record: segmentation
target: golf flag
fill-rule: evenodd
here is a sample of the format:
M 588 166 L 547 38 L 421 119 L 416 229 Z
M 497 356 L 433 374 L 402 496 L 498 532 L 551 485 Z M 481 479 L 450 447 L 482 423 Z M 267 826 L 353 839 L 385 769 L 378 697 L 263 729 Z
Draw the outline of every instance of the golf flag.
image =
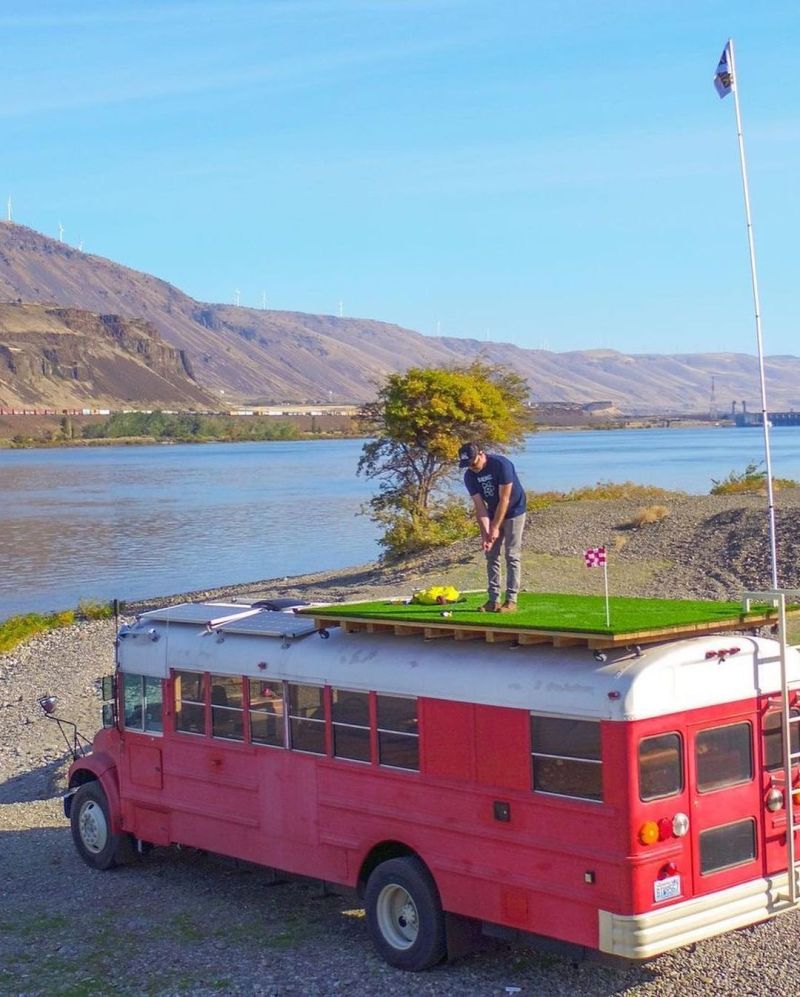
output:
M 607 562 L 606 551 L 606 547 L 602 546 L 588 549 L 584 552 L 584 558 L 587 568 L 599 566 L 605 566 Z
M 714 85 L 720 98 L 723 98 L 730 94 L 733 88 L 733 78 L 730 67 L 731 60 L 729 56 L 730 42 L 728 42 L 723 51 L 719 61 L 714 79 Z
M 607 555 L 605 546 L 599 546 L 586 549 L 584 553 L 584 560 L 587 568 L 602 567 L 603 571 L 605 602 L 605 610 L 606 626 L 610 628 L 610 604 L 608 588 L 607 563 Z

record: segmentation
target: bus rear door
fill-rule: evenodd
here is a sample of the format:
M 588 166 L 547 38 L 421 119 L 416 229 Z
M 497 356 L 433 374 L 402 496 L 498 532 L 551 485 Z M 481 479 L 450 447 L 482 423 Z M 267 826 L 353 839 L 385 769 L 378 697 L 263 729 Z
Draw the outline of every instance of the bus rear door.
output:
M 695 894 L 712 892 L 764 875 L 761 814 L 762 804 L 761 777 L 756 768 L 757 763 L 755 717 L 748 713 L 737 718 L 726 718 L 694 725 L 689 728 L 688 770 L 690 783 L 693 886 Z

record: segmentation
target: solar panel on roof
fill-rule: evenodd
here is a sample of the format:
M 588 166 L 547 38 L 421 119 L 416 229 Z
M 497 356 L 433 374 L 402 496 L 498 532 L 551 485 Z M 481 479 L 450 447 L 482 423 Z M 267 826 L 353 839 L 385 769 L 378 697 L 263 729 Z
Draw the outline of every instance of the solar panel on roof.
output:
M 148 620 L 159 620 L 167 622 L 204 624 L 213 619 L 227 615 L 248 610 L 250 606 L 243 604 L 197 602 L 195 603 L 182 603 L 143 613 L 140 618 Z
M 141 614 L 141 619 L 166 623 L 191 624 L 204 627 L 210 624 L 217 630 L 224 632 L 276 637 L 299 637 L 314 632 L 316 628 L 313 618 L 297 616 L 293 614 L 266 610 L 252 610 L 246 605 L 201 602 L 180 604 Z
M 286 636 L 297 637 L 312 633 L 317 629 L 313 618 L 301 617 L 291 614 L 273 611 L 263 611 L 257 615 L 224 625 L 220 629 L 230 633 L 237 633 L 267 636 Z

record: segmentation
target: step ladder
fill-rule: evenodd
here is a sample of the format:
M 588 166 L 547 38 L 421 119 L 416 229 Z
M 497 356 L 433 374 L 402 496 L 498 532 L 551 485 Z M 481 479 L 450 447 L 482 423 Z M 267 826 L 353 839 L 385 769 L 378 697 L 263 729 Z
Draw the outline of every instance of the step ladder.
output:
M 800 601 L 800 589 L 777 589 L 765 591 L 744 593 L 744 610 L 748 613 L 752 602 L 767 603 L 776 607 L 778 615 L 778 635 L 780 662 L 781 723 L 783 772 L 777 777 L 782 783 L 786 816 L 787 868 L 788 889 L 786 894 L 781 894 L 779 898 L 795 905 L 800 899 L 800 864 L 798 860 L 795 835 L 800 825 L 800 816 L 795 815 L 792 781 L 792 767 L 800 764 L 800 750 L 792 752 L 792 730 L 800 731 L 800 710 L 793 716 L 790 709 L 790 695 L 795 692 L 800 693 L 800 679 L 789 680 L 787 662 L 786 606 L 788 598 L 795 602 Z

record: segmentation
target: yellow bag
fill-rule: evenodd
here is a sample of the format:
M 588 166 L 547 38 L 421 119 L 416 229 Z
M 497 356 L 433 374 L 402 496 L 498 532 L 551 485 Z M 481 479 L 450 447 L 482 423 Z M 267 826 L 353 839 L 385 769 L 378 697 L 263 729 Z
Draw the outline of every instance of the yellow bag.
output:
M 427 605 L 454 603 L 458 601 L 460 597 L 460 592 L 451 586 L 432 586 L 427 589 L 421 590 L 414 593 L 412 597 L 412 603 Z

